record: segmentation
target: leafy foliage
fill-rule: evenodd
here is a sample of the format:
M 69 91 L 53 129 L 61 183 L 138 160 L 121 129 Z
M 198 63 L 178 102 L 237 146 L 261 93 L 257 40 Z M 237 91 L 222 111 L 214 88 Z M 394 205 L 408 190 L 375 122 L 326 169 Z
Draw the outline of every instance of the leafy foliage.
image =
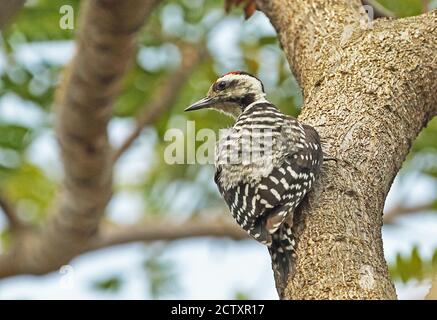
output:
M 151 297 L 155 299 L 160 297 L 165 294 L 169 294 L 174 293 L 174 291 L 178 289 L 178 284 L 176 274 L 173 266 L 171 262 L 162 258 L 158 252 L 153 253 L 155 254 L 149 256 L 145 261 L 143 265 L 144 269 L 148 276 L 149 290 Z
M 0 124 L 0 147 L 2 148 L 13 149 L 21 153 L 28 145 L 30 141 L 30 137 L 31 131 L 30 129 L 22 126 L 11 124 Z
M 74 10 L 77 14 L 79 7 L 79 0 L 37 0 L 35 1 L 31 1 L 18 15 L 15 21 L 6 32 L 6 36 L 9 37 L 19 34 L 23 35 L 27 42 L 59 40 L 71 39 L 74 35 L 73 30 L 59 28 L 60 14 L 60 8 L 64 5 L 69 5 L 73 7 Z
M 36 223 L 41 223 L 43 218 L 47 215 L 47 211 L 54 198 L 56 187 L 54 182 L 48 178 L 40 168 L 30 163 L 23 163 L 20 167 L 14 170 L 10 170 L 9 172 L 2 182 L 1 188 L 10 201 L 16 205 L 19 212 L 29 221 Z
M 425 5 L 425 1 L 419 0 L 379 0 L 378 2 L 391 11 L 398 17 L 406 17 L 411 16 L 418 15 L 426 11 Z
M 237 300 L 250 300 L 250 296 L 249 294 L 244 292 L 239 291 L 235 293 L 235 295 L 234 299 Z
M 115 293 L 119 291 L 122 287 L 123 283 L 121 277 L 115 275 L 110 277 L 100 280 L 94 282 L 93 287 L 94 289 L 111 293 Z
M 431 258 L 427 260 L 421 257 L 421 255 L 417 246 L 414 246 L 411 251 L 410 255 L 405 255 L 397 254 L 395 263 L 389 266 L 389 271 L 393 279 L 400 280 L 405 283 L 413 279 L 420 281 L 426 278 L 430 277 L 437 272 L 437 248 L 434 252 Z

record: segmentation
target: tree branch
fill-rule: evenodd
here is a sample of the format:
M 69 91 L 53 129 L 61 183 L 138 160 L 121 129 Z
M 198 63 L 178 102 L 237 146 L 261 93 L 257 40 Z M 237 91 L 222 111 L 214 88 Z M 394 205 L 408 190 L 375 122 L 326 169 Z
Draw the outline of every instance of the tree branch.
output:
M 181 65 L 176 72 L 172 73 L 155 93 L 151 103 L 149 105 L 142 108 L 143 112 L 138 116 L 135 129 L 133 131 L 122 144 L 114 153 L 113 158 L 114 163 L 125 152 L 140 135 L 145 126 L 155 123 L 159 118 L 161 116 L 173 106 L 179 95 L 179 94 L 184 87 L 189 76 L 198 65 L 206 58 L 207 54 L 206 48 L 195 49 L 195 48 L 185 45 L 181 47 L 183 59 Z
M 2 210 L 7 219 L 9 225 L 12 231 L 15 231 L 21 228 L 23 225 L 22 221 L 19 218 L 15 210 L 9 200 L 5 198 L 5 196 L 0 194 L 0 207 Z
M 437 10 L 420 16 L 394 20 L 377 19 L 371 25 L 359 1 L 333 0 L 257 0 L 258 6 L 269 18 L 276 30 L 289 63 L 304 92 L 304 104 L 299 119 L 317 129 L 322 139 L 324 152 L 338 161 L 325 163 L 318 183 L 300 213 L 296 214 L 295 229 L 298 239 L 297 257 L 294 276 L 289 278 L 285 292 L 285 299 L 396 299 L 396 293 L 390 279 L 383 251 L 381 232 L 383 207 L 387 193 L 407 154 L 412 142 L 424 126 L 437 112 L 437 40 Z
M 430 300 L 437 300 L 437 272 L 432 279 L 431 287 L 425 299 Z
M 25 0 L 2 0 L 0 3 L 0 31 L 4 29 L 10 22 L 15 15 L 20 11 L 23 6 L 25 2 Z
M 192 238 L 208 237 L 221 238 L 227 238 L 235 240 L 244 240 L 249 239 L 248 235 L 243 231 L 229 215 L 221 211 L 208 210 L 197 215 L 187 220 L 178 222 L 174 219 L 164 218 L 155 218 L 145 221 L 141 225 L 123 226 L 114 226 L 107 223 L 102 223 L 97 234 L 94 235 L 81 250 L 77 255 L 113 246 L 137 242 L 174 241 Z M 11 251 L 6 254 L 0 255 L 0 278 L 19 274 L 23 272 L 28 273 L 32 273 L 29 269 L 24 271 L 16 267 L 16 259 L 22 259 L 16 255 L 17 251 Z M 32 240 L 32 231 L 24 234 L 26 243 Z
M 435 207 L 435 202 L 430 202 L 432 203 L 428 203 L 411 207 L 406 207 L 402 205 L 396 206 L 390 210 L 384 213 L 383 220 L 384 220 L 384 224 L 390 224 L 394 222 L 394 220 L 400 216 L 413 214 L 418 213 L 422 213 L 420 212 L 431 210 Z
M 136 47 L 136 36 L 140 28 L 159 0 L 91 0 L 82 3 L 80 23 L 76 41 L 77 52 L 64 75 L 62 83 L 57 92 L 56 105 L 57 116 L 56 121 L 56 132 L 60 148 L 65 174 L 62 190 L 52 214 L 42 229 L 15 240 L 10 252 L 5 255 L 13 258 L 8 265 L 15 264 L 14 274 L 27 273 L 39 274 L 49 272 L 61 266 L 82 251 L 88 242 L 95 234 L 106 206 L 112 194 L 112 165 L 110 148 L 107 135 L 107 125 L 111 115 L 113 102 L 118 94 L 122 77 L 129 66 Z M 0 265 L 0 276 L 7 276 L 7 268 Z
M 206 237 L 229 238 L 236 240 L 248 239 L 248 235 L 231 219 L 226 217 L 223 212 L 216 214 L 209 212 L 198 217 L 192 218 L 183 222 L 175 222 L 175 219 L 157 218 L 152 219 L 139 225 L 127 226 L 123 227 L 119 226 L 115 227 L 111 226 L 102 226 L 101 230 L 97 236 L 91 241 L 85 251 L 95 250 L 111 246 L 134 242 L 173 241 L 188 238 Z

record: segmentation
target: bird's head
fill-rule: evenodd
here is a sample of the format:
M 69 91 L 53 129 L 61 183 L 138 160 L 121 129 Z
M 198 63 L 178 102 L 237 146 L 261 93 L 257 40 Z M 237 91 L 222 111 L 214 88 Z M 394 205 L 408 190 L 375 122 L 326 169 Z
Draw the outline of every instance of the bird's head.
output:
M 210 88 L 206 97 L 196 102 L 184 110 L 186 111 L 190 111 L 208 108 L 214 109 L 223 112 L 236 118 L 245 110 L 245 108 L 255 101 L 264 100 L 265 94 L 263 84 L 259 79 L 252 75 L 243 71 L 233 71 L 226 74 L 217 79 Z

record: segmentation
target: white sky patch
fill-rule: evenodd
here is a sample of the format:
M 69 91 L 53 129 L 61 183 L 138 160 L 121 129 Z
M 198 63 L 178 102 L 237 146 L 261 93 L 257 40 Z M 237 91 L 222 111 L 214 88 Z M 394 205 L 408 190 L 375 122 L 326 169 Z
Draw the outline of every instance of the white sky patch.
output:
M 139 221 L 144 215 L 144 196 L 139 192 L 134 192 L 122 191 L 115 194 L 111 200 L 108 206 L 107 211 L 107 216 L 112 220 L 122 225 L 124 224 L 126 225 L 135 223 Z
M 395 179 L 387 196 L 385 206 L 385 211 L 388 211 L 396 205 L 402 204 L 406 206 L 412 206 L 428 202 L 434 199 L 437 192 L 434 179 L 427 176 L 415 170 L 411 170 L 410 172 L 401 172 Z
M 226 241 L 219 243 L 207 238 L 199 241 L 193 240 L 177 243 L 165 254 L 178 260 L 177 266 L 185 272 L 179 278 L 183 293 L 175 297 L 187 299 L 233 299 L 236 292 L 240 291 L 255 299 L 277 299 L 268 253 L 265 247 L 255 242 L 242 242 Z M 186 250 L 187 246 L 191 250 Z
M 395 262 L 396 254 L 399 253 L 410 256 L 413 245 L 418 246 L 421 257 L 425 259 L 430 259 L 437 245 L 437 239 L 436 235 L 437 225 L 437 218 L 435 213 L 424 213 L 422 214 L 415 214 L 412 216 L 401 217 L 397 218 L 394 225 L 388 225 L 383 227 L 384 252 L 385 252 L 386 258 L 389 262 Z
M 157 139 L 155 131 L 151 129 L 144 129 L 141 135 L 123 155 L 116 164 L 114 179 L 116 184 L 131 184 L 140 183 L 144 180 L 144 176 L 153 162 L 154 154 L 154 147 Z M 109 126 L 109 138 L 112 145 L 116 148 L 122 144 L 132 131 L 135 124 L 133 120 L 129 119 L 116 118 L 111 120 Z
M 184 19 L 184 13 L 180 5 L 176 4 L 167 4 L 162 11 L 160 19 L 162 24 L 163 31 L 168 34 L 180 37 L 184 36 L 184 30 L 186 25 Z
M 73 56 L 74 52 L 75 46 L 73 41 L 53 41 L 49 42 L 39 42 L 22 44 L 18 45 L 14 48 L 15 56 L 16 60 L 28 67 L 30 67 L 35 64 L 39 64 L 46 61 L 50 61 L 50 63 L 61 66 L 69 62 Z
M 129 135 L 135 127 L 135 123 L 134 119 L 130 118 L 112 118 L 109 123 L 109 127 L 108 131 L 110 143 L 115 146 L 120 146 L 125 140 Z
M 404 300 L 423 300 L 428 293 L 431 285 L 429 279 L 421 282 L 414 280 L 404 284 L 400 282 L 394 283 L 398 294 L 399 299 Z
M 257 39 L 260 37 L 276 36 L 276 32 L 274 28 L 269 21 L 265 14 L 258 11 L 256 11 L 254 15 L 247 21 L 240 19 L 241 23 L 241 28 L 242 38 L 248 41 L 252 41 Z
M 181 60 L 181 56 L 179 50 L 175 45 L 166 43 L 158 47 L 148 47 L 142 46 L 139 50 L 137 58 L 139 64 L 144 70 L 154 72 L 165 69 L 172 69 L 176 67 L 180 64 Z
M 58 180 L 62 177 L 63 171 L 61 162 L 59 154 L 59 149 L 53 130 L 49 129 L 41 130 L 38 135 L 31 144 L 26 151 L 30 161 L 40 167 L 46 173 L 48 177 Z
M 280 57 L 276 51 L 269 48 L 262 48 L 260 54 L 260 59 L 263 63 L 260 64 L 260 68 L 259 73 L 263 80 L 263 83 L 266 88 L 267 93 L 269 89 L 274 87 L 277 83 L 277 79 L 279 76 L 277 72 L 272 72 L 272 69 L 276 69 L 275 67 L 279 65 Z
M 239 43 L 240 33 L 235 31 L 241 27 L 241 22 L 238 18 L 232 17 L 226 17 L 211 30 L 208 45 L 211 54 L 220 65 L 219 73 L 224 73 L 230 70 L 238 68 L 241 69 L 243 65 L 243 58 L 240 50 L 239 49 Z
M 37 128 L 43 125 L 47 121 L 47 117 L 45 112 L 33 103 L 24 100 L 13 94 L 7 94 L 0 98 L 0 120 L 5 123 L 16 124 L 21 125 L 32 128 Z

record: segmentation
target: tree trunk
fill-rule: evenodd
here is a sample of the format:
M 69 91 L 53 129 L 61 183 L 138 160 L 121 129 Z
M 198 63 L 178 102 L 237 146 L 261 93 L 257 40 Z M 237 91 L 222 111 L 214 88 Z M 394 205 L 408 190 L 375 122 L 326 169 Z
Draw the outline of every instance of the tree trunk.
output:
M 295 274 L 289 277 L 284 299 L 396 299 L 396 292 L 390 280 L 384 255 L 381 234 L 383 208 L 387 193 L 408 152 L 412 142 L 424 126 L 437 112 L 437 10 L 421 16 L 395 20 L 384 19 L 370 22 L 359 1 L 325 0 L 258 0 L 257 5 L 269 18 L 276 30 L 291 68 L 303 89 L 304 103 L 299 119 L 315 127 L 321 135 L 325 152 L 336 161 L 325 161 L 321 178 L 302 210 L 301 219 L 297 227 L 299 240 Z
M 3 0 L 1 1 L 0 2 L 0 30 L 2 30 L 9 24 L 13 17 L 17 14 L 24 4 L 26 0 Z
M 426 297 L 427 300 L 437 300 L 437 274 L 434 274 L 434 276 L 431 282 L 431 287 Z

